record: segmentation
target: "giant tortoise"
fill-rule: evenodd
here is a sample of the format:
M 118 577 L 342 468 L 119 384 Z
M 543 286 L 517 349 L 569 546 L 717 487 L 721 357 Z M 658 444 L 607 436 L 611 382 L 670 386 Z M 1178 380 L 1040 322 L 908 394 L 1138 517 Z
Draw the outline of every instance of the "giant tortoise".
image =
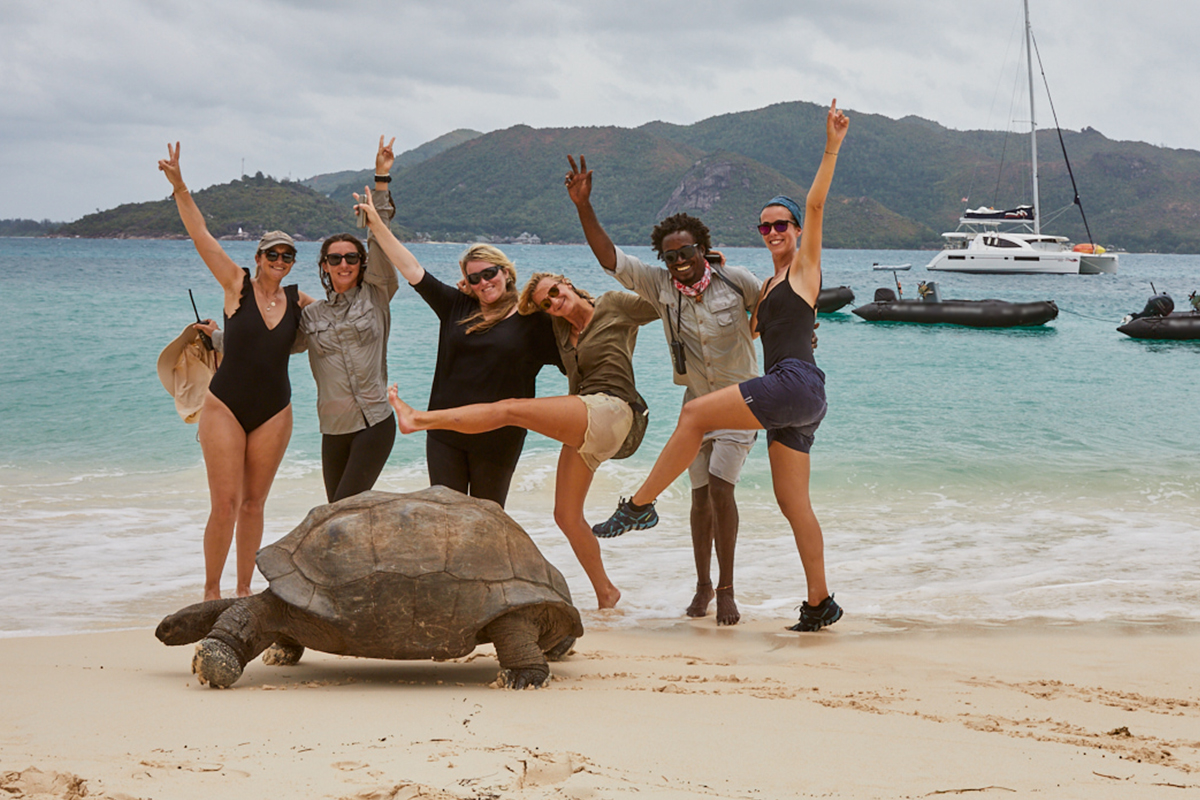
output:
M 541 685 L 549 674 L 546 656 L 563 654 L 584 630 L 562 574 L 544 558 L 526 532 L 494 502 L 475 499 L 442 486 L 407 494 L 372 491 L 313 509 L 302 523 L 281 540 L 258 551 L 257 565 L 270 584 L 265 591 L 247 598 L 214 600 L 192 605 L 163 619 L 155 634 L 165 645 L 199 643 L 191 666 L 201 682 L 220 689 L 233 685 L 247 664 L 271 645 L 272 663 L 296 663 L 305 647 L 333 654 L 390 659 L 447 659 L 467 655 L 479 644 L 493 641 L 507 685 L 517 688 Z

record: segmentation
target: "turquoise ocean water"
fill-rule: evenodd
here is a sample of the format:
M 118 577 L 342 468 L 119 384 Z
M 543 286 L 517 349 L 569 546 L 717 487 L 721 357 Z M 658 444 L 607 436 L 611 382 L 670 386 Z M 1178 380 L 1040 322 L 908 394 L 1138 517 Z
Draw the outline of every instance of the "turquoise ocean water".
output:
M 993 624 L 1023 621 L 1200 621 L 1200 403 L 1196 403 L 1200 342 L 1137 342 L 1114 331 L 1122 315 L 1142 307 L 1153 283 L 1183 306 L 1190 291 L 1200 289 L 1200 256 L 1126 255 L 1116 276 L 938 276 L 944 298 L 1055 299 L 1063 313 L 1045 328 L 1007 331 L 865 323 L 848 313 L 822 317 L 817 358 L 828 377 L 830 408 L 813 452 L 812 496 L 825 532 L 830 584 L 850 614 L 884 624 Z M 207 490 L 195 427 L 182 424 L 154 372 L 157 353 L 193 318 L 186 291 L 193 288 L 203 316 L 220 317 L 220 291 L 188 242 L 0 239 L 0 595 L 0 636 L 144 626 L 200 595 Z M 693 588 L 686 476 L 660 501 L 660 527 L 602 544 L 610 574 L 625 594 L 615 625 L 680 616 Z M 774 505 L 764 442 L 751 455 L 738 496 L 742 514 L 736 583 L 744 617 L 787 619 L 803 595 L 803 580 L 789 529 Z M 641 480 L 671 430 L 683 390 L 673 385 L 662 327 L 644 327 L 636 356 L 637 381 L 653 412 L 649 432 L 639 454 L 601 468 L 589 497 L 588 518 L 598 522 Z M 314 388 L 305 355 L 291 361 L 296 429 L 268 504 L 265 542 L 287 533 L 322 496 Z M 531 434 L 508 507 L 567 577 L 581 609 L 595 606 L 590 587 L 550 517 L 557 444 Z M 436 317 L 403 285 L 394 302 L 389 369 L 407 401 L 425 403 L 436 349 Z M 862 304 L 893 277 L 869 270 L 872 262 L 926 264 L 931 252 L 825 251 L 825 285 L 849 284 Z M 560 270 L 592 292 L 616 288 L 581 246 L 509 246 L 521 272 Z M 377 488 L 407 492 L 426 486 L 423 436 L 401 437 Z M 456 277 L 460 244 L 414 245 L 421 263 L 444 280 Z M 309 294 L 319 295 L 315 244 L 302 244 L 293 276 Z M 765 249 L 728 249 L 728 259 L 765 277 L 771 266 Z M 234 260 L 251 266 L 253 243 L 229 243 Z M 564 393 L 564 378 L 544 372 L 541 394 Z M 909 297 L 926 271 L 916 266 L 900 276 Z M 649 248 L 629 248 L 648 260 Z

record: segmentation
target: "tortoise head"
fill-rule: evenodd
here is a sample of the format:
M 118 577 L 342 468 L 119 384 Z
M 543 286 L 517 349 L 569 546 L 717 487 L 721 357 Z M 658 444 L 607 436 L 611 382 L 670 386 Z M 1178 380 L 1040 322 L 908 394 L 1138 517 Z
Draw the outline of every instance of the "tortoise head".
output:
M 206 637 L 222 613 L 238 601 L 238 598 L 225 598 L 191 605 L 164 618 L 156 628 L 155 635 L 162 643 L 171 646 L 194 643 Z

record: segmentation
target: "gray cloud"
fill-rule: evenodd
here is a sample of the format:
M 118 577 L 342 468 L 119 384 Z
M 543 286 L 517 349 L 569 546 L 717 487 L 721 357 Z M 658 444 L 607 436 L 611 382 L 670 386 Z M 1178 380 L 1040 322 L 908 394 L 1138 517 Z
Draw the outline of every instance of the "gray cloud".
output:
M 681 123 L 797 98 L 822 103 L 835 96 L 844 108 L 896 117 L 916 114 L 955 128 L 1007 128 L 1013 77 L 1000 72 L 1019 52 L 1020 8 L 1018 0 L 966 3 L 949 0 L 849 0 L 837 3 L 688 2 L 524 0 L 508 3 L 418 0 L 345 4 L 302 0 L 214 0 L 198 5 L 119 0 L 96 4 L 54 1 L 0 6 L 0 26 L 7 44 L 0 52 L 1 217 L 72 219 L 99 208 L 166 196 L 169 187 L 154 168 L 168 141 L 183 140 L 184 175 L 195 187 L 236 178 L 242 170 L 302 178 L 320 172 L 369 166 L 379 132 L 395 135 L 402 150 L 461 126 L 487 131 L 512 126 L 637 125 L 655 119 Z M 1197 84 L 1192 5 L 1179 0 L 1134 5 L 1114 0 L 1074 3 L 1034 0 L 1033 24 L 1062 124 L 1067 128 L 1095 127 L 1110 137 L 1200 149 L 1200 111 L 1186 88 Z M 1038 114 L 1043 126 L 1051 119 L 1043 100 Z

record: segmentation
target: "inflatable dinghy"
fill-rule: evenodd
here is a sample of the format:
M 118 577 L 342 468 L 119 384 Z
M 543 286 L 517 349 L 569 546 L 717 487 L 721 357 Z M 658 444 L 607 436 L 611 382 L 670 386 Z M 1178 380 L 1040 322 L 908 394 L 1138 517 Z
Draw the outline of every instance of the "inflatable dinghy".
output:
M 1018 303 L 992 299 L 976 300 L 940 299 L 935 282 L 920 284 L 921 299 L 913 300 L 897 299 L 894 291 L 889 288 L 877 289 L 872 303 L 853 309 L 853 313 L 868 321 L 903 322 L 933 324 L 950 324 L 974 327 L 1012 327 L 1039 326 L 1057 317 L 1058 309 L 1052 300 Z
M 818 313 L 826 314 L 835 312 L 854 301 L 854 293 L 848 286 L 839 286 L 831 288 L 822 288 L 819 293 L 817 304 Z
M 1200 339 L 1200 299 L 1194 291 L 1189 298 L 1193 310 L 1188 312 L 1174 312 L 1174 301 L 1165 293 L 1157 294 L 1151 297 L 1142 312 L 1127 316 L 1116 330 L 1129 336 L 1140 339 L 1183 340 Z

